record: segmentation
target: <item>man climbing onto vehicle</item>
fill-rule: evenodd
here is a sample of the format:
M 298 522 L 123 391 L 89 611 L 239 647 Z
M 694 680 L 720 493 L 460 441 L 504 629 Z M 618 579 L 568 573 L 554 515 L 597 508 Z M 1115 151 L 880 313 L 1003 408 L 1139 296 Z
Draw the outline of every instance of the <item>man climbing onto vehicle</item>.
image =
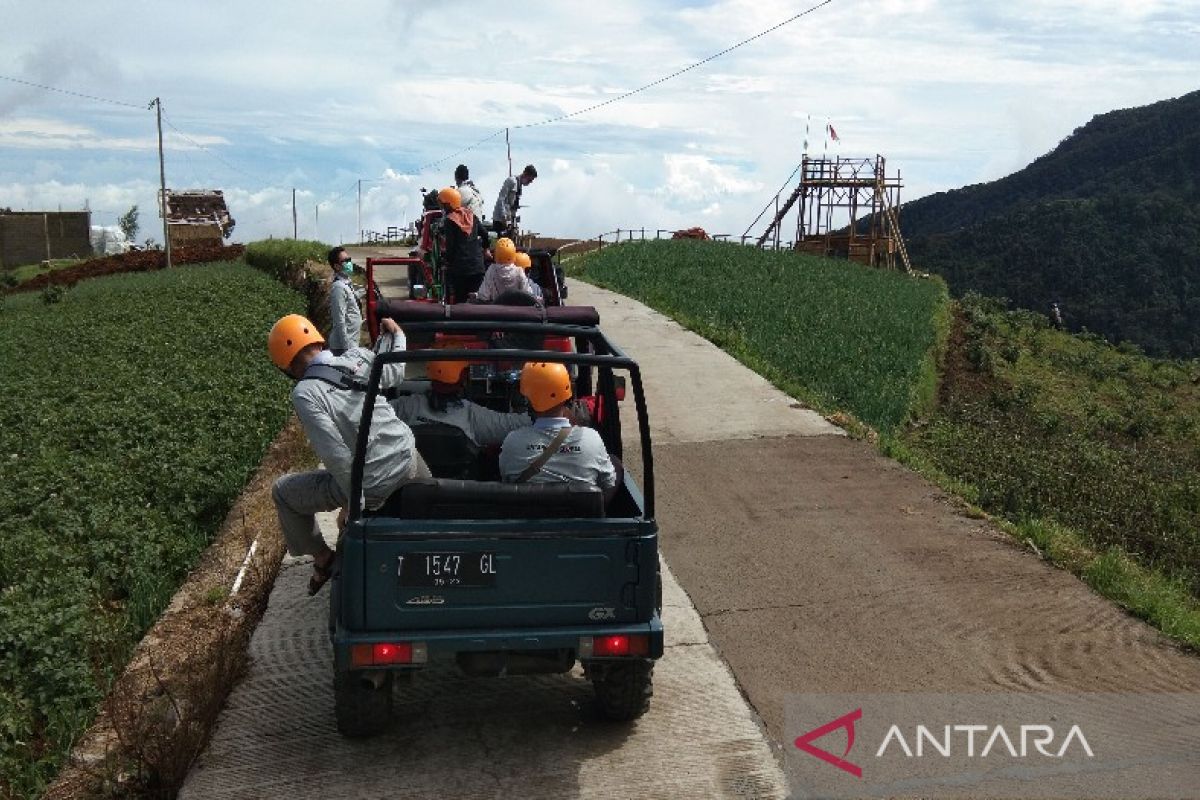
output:
M 512 483 L 545 483 L 568 482 L 589 484 L 602 489 L 606 503 L 615 493 L 618 483 L 617 470 L 599 433 L 591 428 L 573 425 L 568 415 L 568 407 L 573 395 L 570 374 L 564 364 L 546 362 L 528 362 L 523 369 L 520 378 L 520 392 L 529 402 L 535 417 L 532 425 L 510 433 L 502 444 L 499 463 L 502 480 Z
M 350 348 L 358 347 L 363 319 L 360 307 L 361 294 L 355 288 L 351 279 L 354 268 L 353 261 L 344 248 L 336 247 L 328 252 L 328 262 L 334 273 L 329 295 L 331 324 L 329 339 L 329 347 L 334 355 L 340 355 Z
M 537 171 L 533 164 L 528 164 L 519 176 L 509 176 L 503 183 L 493 211 L 492 229 L 502 234 L 515 233 L 509 229 L 515 229 L 516 223 L 516 213 L 520 203 L 521 190 L 537 178 Z
M 272 493 L 288 552 L 294 556 L 312 555 L 315 567 L 307 589 L 310 595 L 316 594 L 332 574 L 335 554 L 325 543 L 315 522 L 315 513 L 346 507 L 350 495 L 351 469 L 363 407 L 365 385 L 376 354 L 405 349 L 404 335 L 393 319 L 383 319 L 375 351 L 354 346 L 339 357 L 332 354 L 313 322 L 294 313 L 277 320 L 268 337 L 268 351 L 274 364 L 297 382 L 291 393 L 291 401 L 312 448 L 325 468 L 282 476 L 274 483 Z M 364 465 L 362 485 L 366 508 L 377 508 L 408 478 L 430 476 L 416 449 L 411 429 L 395 415 L 382 393 L 376 397 Z M 380 388 L 393 386 L 403 379 L 403 364 L 385 366 Z
M 453 187 L 447 187 L 439 191 L 439 200 L 442 204 L 445 212 L 443 228 L 445 235 L 447 273 L 455 303 L 465 302 L 471 293 L 477 291 L 485 276 L 484 251 L 486 247 L 487 235 L 478 216 L 462 204 L 462 199 L 458 190 Z

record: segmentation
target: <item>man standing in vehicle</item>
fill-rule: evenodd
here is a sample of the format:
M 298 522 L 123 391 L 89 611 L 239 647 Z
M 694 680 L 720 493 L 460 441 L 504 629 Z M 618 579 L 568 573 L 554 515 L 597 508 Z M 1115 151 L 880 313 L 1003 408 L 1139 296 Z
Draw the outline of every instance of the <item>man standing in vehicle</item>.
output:
M 520 381 L 520 393 L 528 400 L 536 418 L 532 425 L 509 433 L 501 447 L 499 463 L 502 480 L 512 483 L 553 483 L 562 482 L 590 484 L 602 489 L 606 503 L 615 493 L 618 483 L 617 471 L 598 432 L 591 428 L 572 425 L 567 408 L 573 396 L 571 380 L 567 367 L 560 363 L 528 362 L 522 370 Z
M 496 202 L 493 212 L 492 230 L 503 234 L 516 226 L 516 213 L 520 203 L 520 198 L 523 187 L 532 183 L 537 178 L 537 171 L 533 164 L 528 164 L 519 176 L 510 176 L 504 181 Z
M 360 296 L 351 279 L 354 268 L 353 261 L 344 248 L 336 247 L 329 251 L 327 258 L 333 273 L 333 278 L 329 295 L 331 325 L 329 339 L 329 347 L 334 355 L 340 355 L 349 349 L 358 347 L 363 319 L 359 305 Z
M 273 485 L 272 493 L 288 552 L 293 556 L 312 555 L 315 567 L 307 589 L 310 595 L 316 594 L 332 574 L 334 555 L 322 537 L 314 519 L 317 512 L 345 508 L 350 496 L 351 470 L 363 407 L 365 384 L 376 354 L 405 349 L 405 339 L 394 319 L 382 319 L 382 332 L 374 351 L 355 346 L 339 357 L 328 350 L 316 326 L 304 316 L 293 314 L 277 320 L 268 337 L 268 351 L 274 364 L 297 382 L 291 393 L 291 401 L 312 448 L 325 468 L 281 476 Z M 412 430 L 397 417 L 382 392 L 376 397 L 361 486 L 367 508 L 378 508 L 408 478 L 430 476 L 417 450 Z M 403 379 L 403 364 L 385 367 L 380 388 L 391 386 Z
M 438 196 L 445 212 L 443 225 L 446 247 L 446 269 L 455 304 L 465 302 L 470 294 L 478 290 L 485 274 L 484 253 L 487 235 L 478 216 L 462 204 L 462 197 L 458 190 L 452 187 L 447 187 L 439 191 Z
M 484 210 L 484 202 L 478 189 L 469 177 L 469 171 L 466 165 L 461 164 L 456 167 L 455 174 L 455 181 L 456 187 L 460 194 L 462 206 L 467 208 L 482 221 Z

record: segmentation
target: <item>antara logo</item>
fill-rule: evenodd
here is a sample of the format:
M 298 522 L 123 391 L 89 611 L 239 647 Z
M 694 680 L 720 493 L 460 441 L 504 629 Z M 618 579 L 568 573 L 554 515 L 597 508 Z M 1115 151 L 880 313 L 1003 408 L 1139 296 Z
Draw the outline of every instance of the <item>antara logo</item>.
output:
M 1001 725 L 965 724 L 934 726 L 917 725 L 907 738 L 899 725 L 892 723 L 875 753 L 876 758 L 883 757 L 891 749 L 909 758 L 918 758 L 926 756 L 985 758 L 993 755 L 1023 758 L 1038 756 L 1062 759 L 1074 746 L 1080 755 L 1093 758 L 1094 754 L 1080 726 L 1072 725 L 1056 746 L 1058 735 L 1053 726 L 1042 724 L 1022 724 L 1010 730 Z M 862 778 L 863 768 L 847 759 L 856 741 L 855 724 L 864 717 L 862 709 L 858 708 L 796 738 L 794 743 L 797 748 L 856 777 Z M 816 746 L 814 742 L 840 729 L 846 730 L 846 747 L 840 756 Z
M 863 713 L 861 707 L 853 711 L 802 735 L 795 740 L 795 747 L 857 777 L 862 778 L 862 768 L 844 759 L 855 744 L 855 722 L 862 718 Z M 812 744 L 813 741 L 844 727 L 847 733 L 847 744 L 841 758 Z

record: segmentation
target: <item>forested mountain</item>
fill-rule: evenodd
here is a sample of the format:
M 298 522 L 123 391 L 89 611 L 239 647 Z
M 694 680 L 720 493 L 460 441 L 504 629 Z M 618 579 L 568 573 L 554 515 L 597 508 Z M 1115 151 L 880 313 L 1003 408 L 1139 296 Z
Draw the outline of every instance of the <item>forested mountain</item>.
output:
M 1158 355 L 1200 356 L 1200 91 L 1145 107 L 1115 111 L 1095 117 L 1025 169 L 997 181 L 933 195 L 902 205 L 900 219 L 915 267 L 944 275 L 955 294 L 970 290 L 1007 298 L 1015 305 L 1045 312 L 1057 300 L 1071 329 L 1087 328 L 1115 340 L 1129 340 Z

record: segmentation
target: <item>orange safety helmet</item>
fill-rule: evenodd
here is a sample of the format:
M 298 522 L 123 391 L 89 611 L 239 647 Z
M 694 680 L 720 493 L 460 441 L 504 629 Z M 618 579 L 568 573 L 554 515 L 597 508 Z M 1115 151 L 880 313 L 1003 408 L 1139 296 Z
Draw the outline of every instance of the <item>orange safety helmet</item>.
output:
M 442 189 L 438 193 L 438 199 L 440 203 L 449 205 L 451 209 L 458 209 L 462 206 L 461 194 L 455 187 L 447 187 Z
M 568 401 L 572 396 L 572 388 L 571 379 L 566 366 L 560 363 L 544 362 L 529 362 L 524 367 L 521 374 L 519 387 L 522 395 L 527 398 L 535 411 L 542 412 Z
M 519 252 L 515 254 L 514 264 L 524 270 L 530 269 L 532 265 L 531 258 L 528 253 L 523 252 Z
M 469 364 L 465 361 L 451 360 L 434 360 L 427 363 L 426 371 L 429 378 L 433 381 L 446 384 L 457 384 L 461 379 L 463 373 Z
M 493 251 L 493 257 L 495 262 L 501 264 L 512 264 L 516 255 L 516 248 L 512 240 L 506 237 L 502 237 L 495 243 Z
M 305 317 L 297 314 L 290 314 L 279 319 L 273 326 L 268 337 L 268 350 L 272 361 L 280 369 L 287 372 L 295 356 L 304 348 L 314 343 L 324 344 L 325 340 L 312 322 Z

